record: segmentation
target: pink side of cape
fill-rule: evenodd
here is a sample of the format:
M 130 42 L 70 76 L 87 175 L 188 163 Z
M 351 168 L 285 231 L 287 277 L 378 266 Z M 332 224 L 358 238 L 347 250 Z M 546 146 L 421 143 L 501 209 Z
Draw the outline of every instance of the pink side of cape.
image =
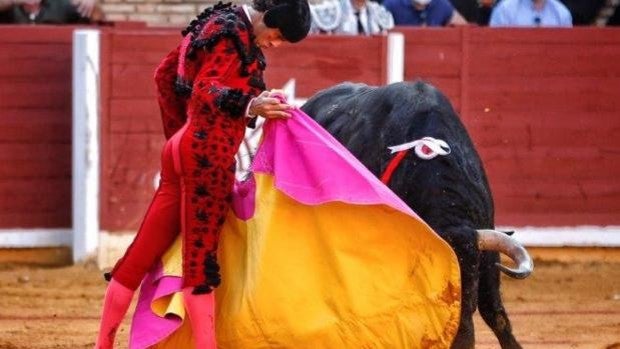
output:
M 130 341 L 129 348 L 134 349 L 145 349 L 159 342 L 171 334 L 182 324 L 182 320 L 175 316 L 160 317 L 151 311 L 151 303 L 155 300 L 172 294 L 182 289 L 182 279 L 178 277 L 164 277 L 162 274 L 163 269 L 160 263 L 148 273 L 143 281 L 141 286 L 139 299 L 133 316 L 130 334 Z
M 252 167 L 252 172 L 274 175 L 276 188 L 296 200 L 308 205 L 314 205 L 337 201 L 353 204 L 364 205 L 383 204 L 409 215 L 417 218 L 416 214 L 353 156 L 349 151 L 313 120 L 299 109 L 292 111 L 293 117 L 287 120 L 267 121 L 264 126 L 264 137 L 255 157 Z M 177 277 L 162 276 L 161 265 L 144 278 L 139 300 L 133 320 L 130 338 L 130 349 L 146 348 L 164 339 L 181 325 L 181 320 L 176 317 L 160 317 L 151 312 L 150 305 L 153 300 L 181 290 L 181 279 Z M 233 210 L 240 219 L 246 220 L 253 217 L 255 185 L 253 179 L 249 182 L 237 183 L 233 195 Z
M 266 122 L 264 126 L 264 140 L 257 152 L 252 165 L 252 172 L 269 174 L 275 176 L 275 187 L 296 200 L 308 205 L 314 205 L 337 201 L 360 205 L 383 204 L 407 214 L 417 217 L 414 212 L 360 162 L 342 145 L 317 123 L 297 108 L 291 119 Z

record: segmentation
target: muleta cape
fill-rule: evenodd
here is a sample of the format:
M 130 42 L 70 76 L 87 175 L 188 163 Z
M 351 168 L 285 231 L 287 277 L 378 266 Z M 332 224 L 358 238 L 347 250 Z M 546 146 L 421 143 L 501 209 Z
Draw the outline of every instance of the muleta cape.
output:
M 390 348 L 449 348 L 458 327 L 460 308 L 460 282 L 458 262 L 451 248 L 403 202 L 375 177 L 336 140 L 300 110 L 296 108 L 291 119 L 267 121 L 264 127 L 264 137 L 253 163 L 252 178 L 235 186 L 232 209 L 223 227 L 218 255 L 221 266 L 222 284 L 216 291 L 216 318 L 218 349 L 290 348 L 295 349 Z M 182 292 L 181 241 L 177 241 L 144 281 L 131 330 L 130 348 L 193 348 L 189 320 L 183 307 Z

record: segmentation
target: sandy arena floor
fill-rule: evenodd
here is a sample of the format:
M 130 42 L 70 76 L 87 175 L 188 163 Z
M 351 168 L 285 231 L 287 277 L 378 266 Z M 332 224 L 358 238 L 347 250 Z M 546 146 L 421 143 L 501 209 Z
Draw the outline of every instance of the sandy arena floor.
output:
M 537 263 L 535 274 L 525 281 L 504 280 L 503 293 L 516 335 L 525 348 L 563 349 L 568 348 L 591 349 L 620 349 L 620 263 L 573 263 Z M 105 285 L 100 273 L 92 264 L 54 269 L 0 266 L 0 349 L 93 348 L 98 323 L 98 316 Z M 495 338 L 478 317 L 477 322 L 477 348 L 498 348 Z M 128 322 L 120 330 L 117 348 L 127 348 Z

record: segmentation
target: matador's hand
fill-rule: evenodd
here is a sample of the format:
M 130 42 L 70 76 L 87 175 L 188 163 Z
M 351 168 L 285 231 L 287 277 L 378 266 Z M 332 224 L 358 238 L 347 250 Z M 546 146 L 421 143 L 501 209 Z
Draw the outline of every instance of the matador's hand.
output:
M 274 97 L 276 93 L 265 91 L 252 100 L 248 112 L 249 116 L 255 116 L 259 115 L 269 119 L 278 118 L 291 118 L 290 110 L 294 107 L 285 103 L 281 103 L 280 100 Z

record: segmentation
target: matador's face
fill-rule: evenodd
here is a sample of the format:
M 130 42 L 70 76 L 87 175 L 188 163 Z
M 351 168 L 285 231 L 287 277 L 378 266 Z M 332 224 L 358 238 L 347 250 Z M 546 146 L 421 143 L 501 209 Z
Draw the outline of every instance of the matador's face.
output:
M 261 20 L 254 28 L 255 39 L 254 41 L 256 45 L 263 49 L 280 46 L 285 40 L 280 30 L 276 28 L 270 28 L 265 25 Z

